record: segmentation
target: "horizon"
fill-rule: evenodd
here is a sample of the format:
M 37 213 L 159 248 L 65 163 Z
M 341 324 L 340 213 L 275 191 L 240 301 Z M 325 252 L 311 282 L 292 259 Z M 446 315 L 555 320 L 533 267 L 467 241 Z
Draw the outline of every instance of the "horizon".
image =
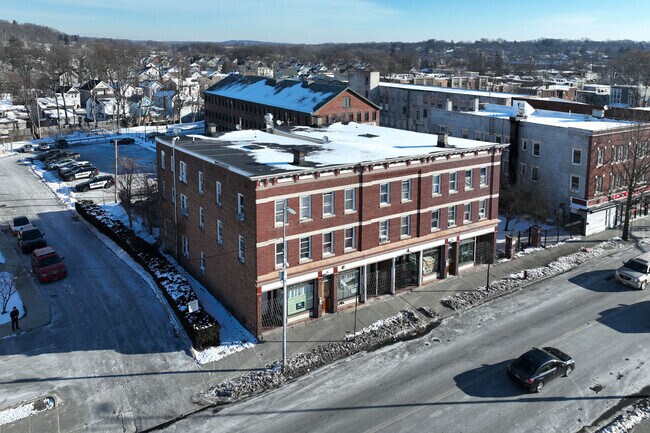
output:
M 547 0 L 534 6 L 540 9 L 521 19 L 522 2 L 513 0 L 490 2 L 469 0 L 454 6 L 454 14 L 435 14 L 448 3 L 435 0 L 412 0 L 401 2 L 398 8 L 389 0 L 332 0 L 325 5 L 317 0 L 268 0 L 263 3 L 253 0 L 241 0 L 237 3 L 205 0 L 195 1 L 193 9 L 181 8 L 169 0 L 112 0 L 110 4 L 89 0 L 27 0 L 21 3 L 1 6 L 0 11 L 7 21 L 46 26 L 66 34 L 84 37 L 166 42 L 210 42 L 245 41 L 284 44 L 375 43 L 399 42 L 410 43 L 434 39 L 452 42 L 474 42 L 483 39 L 491 40 L 522 41 L 549 39 L 607 41 L 628 40 L 641 42 L 650 41 L 650 29 L 646 25 L 643 17 L 650 13 L 650 1 L 622 0 L 616 3 L 603 0 L 573 0 L 571 12 L 565 12 L 566 3 L 559 0 Z M 258 8 L 260 12 L 249 13 Z

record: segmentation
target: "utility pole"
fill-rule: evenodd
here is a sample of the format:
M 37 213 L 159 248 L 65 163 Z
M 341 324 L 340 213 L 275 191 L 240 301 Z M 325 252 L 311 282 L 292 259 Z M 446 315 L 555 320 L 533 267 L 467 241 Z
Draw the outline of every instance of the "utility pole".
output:
M 282 371 L 284 371 L 286 367 L 287 352 L 286 347 L 287 339 L 286 335 L 287 325 L 287 304 L 288 300 L 287 291 L 287 256 L 286 233 L 287 212 L 295 215 L 295 211 L 287 206 L 287 201 L 285 198 L 283 205 L 283 253 L 282 276 L 282 282 L 283 302 L 282 301 L 283 314 L 282 349 Z
M 114 168 L 115 184 L 114 189 L 115 187 L 114 196 L 114 200 L 117 205 L 118 201 L 118 143 L 118 139 L 114 139 L 114 161 L 115 159 Z

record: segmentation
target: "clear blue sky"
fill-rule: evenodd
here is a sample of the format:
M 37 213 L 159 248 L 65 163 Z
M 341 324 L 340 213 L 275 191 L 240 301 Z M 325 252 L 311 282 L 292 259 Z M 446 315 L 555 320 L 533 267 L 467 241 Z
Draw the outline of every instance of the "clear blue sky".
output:
M 481 39 L 529 40 L 546 37 L 555 38 L 604 40 L 623 39 L 650 41 L 650 0 L 538 0 L 235 0 L 0 0 L 0 18 L 49 26 L 66 33 L 87 36 L 147 40 L 221 41 L 239 39 L 301 43 L 396 41 L 409 42 L 431 39 L 470 41 Z

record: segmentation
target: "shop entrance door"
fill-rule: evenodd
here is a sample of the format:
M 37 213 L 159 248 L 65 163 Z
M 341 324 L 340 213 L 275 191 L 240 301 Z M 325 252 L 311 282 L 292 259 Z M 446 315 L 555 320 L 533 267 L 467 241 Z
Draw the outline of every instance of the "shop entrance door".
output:
M 333 278 L 332 274 L 327 276 L 323 277 L 323 297 L 322 312 L 332 313 L 332 298 L 333 282 Z

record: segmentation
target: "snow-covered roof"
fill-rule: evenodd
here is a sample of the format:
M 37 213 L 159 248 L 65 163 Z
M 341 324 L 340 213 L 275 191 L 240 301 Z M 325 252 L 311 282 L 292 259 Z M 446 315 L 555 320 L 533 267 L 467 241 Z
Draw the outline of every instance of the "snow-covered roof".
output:
M 263 77 L 251 76 L 230 75 L 207 89 L 204 93 L 277 107 L 298 112 L 313 113 L 336 96 L 345 91 L 346 87 L 337 85 L 317 83 L 308 84 L 304 82 L 292 80 L 277 80 Z
M 517 101 L 517 104 L 525 104 L 525 117 L 520 117 L 522 122 L 541 124 L 563 128 L 569 128 L 580 129 L 590 131 L 605 131 L 635 124 L 638 122 L 625 121 L 598 117 L 589 115 L 563 112 L 546 110 L 534 109 L 528 104 L 522 101 Z M 467 114 L 506 119 L 517 116 L 518 108 L 515 106 L 507 106 L 495 104 L 486 104 L 483 110 L 479 111 L 465 112 Z
M 206 137 L 198 135 L 181 136 L 175 147 L 209 162 L 227 166 L 230 170 L 251 178 L 275 176 L 295 172 L 316 171 L 335 167 L 354 166 L 360 163 L 376 164 L 394 160 L 414 159 L 425 157 L 485 149 L 504 145 L 454 137 L 448 137 L 448 147 L 437 147 L 438 135 L 428 134 L 352 122 L 348 124 L 336 123 L 326 128 L 314 129 L 303 127 L 295 128 L 289 133 L 276 130 L 273 134 L 257 130 L 232 131 L 216 137 Z M 294 148 L 304 152 L 304 164 L 293 165 L 293 152 Z M 157 139 L 170 147 L 173 141 L 168 136 Z
M 454 88 L 435 86 L 428 86 L 412 84 L 405 84 L 384 82 L 380 82 L 379 87 L 386 87 L 401 88 L 411 90 L 436 92 L 445 93 L 451 93 L 474 96 L 481 97 L 504 98 L 525 97 L 528 95 L 497 92 L 492 92 L 477 90 Z

